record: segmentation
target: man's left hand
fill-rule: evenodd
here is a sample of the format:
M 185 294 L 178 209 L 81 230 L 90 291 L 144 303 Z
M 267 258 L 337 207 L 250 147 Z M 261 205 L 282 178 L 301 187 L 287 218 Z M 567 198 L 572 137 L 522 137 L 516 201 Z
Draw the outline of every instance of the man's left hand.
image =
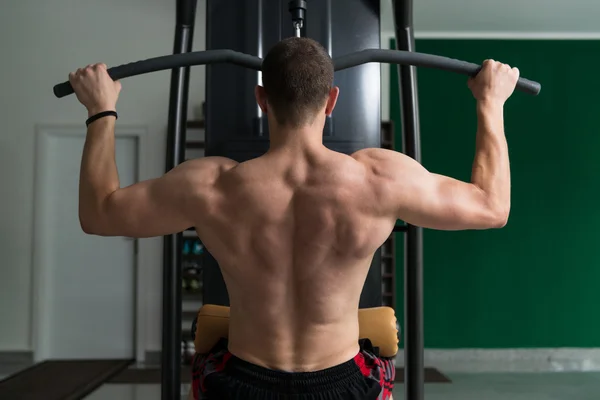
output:
M 75 92 L 78 99 L 88 110 L 88 117 L 104 111 L 116 111 L 116 105 L 121 88 L 120 82 L 112 80 L 107 71 L 107 66 L 104 64 L 94 64 L 78 70 L 69 74 L 69 80 Z

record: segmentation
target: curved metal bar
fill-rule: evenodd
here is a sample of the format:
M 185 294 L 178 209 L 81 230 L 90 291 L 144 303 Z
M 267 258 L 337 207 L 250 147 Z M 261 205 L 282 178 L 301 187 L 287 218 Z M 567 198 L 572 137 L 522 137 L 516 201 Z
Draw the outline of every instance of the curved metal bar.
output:
M 368 49 L 335 58 L 334 61 L 335 70 L 337 71 L 372 62 L 413 65 L 419 67 L 423 67 L 439 69 L 470 76 L 475 76 L 481 70 L 481 65 L 476 64 L 440 56 L 409 51 L 403 51 L 383 49 Z M 523 78 L 519 78 L 516 89 L 529 94 L 535 95 L 539 94 L 541 87 L 540 83 Z
M 116 80 L 157 71 L 189 66 L 222 63 L 228 63 L 260 71 L 262 64 L 262 59 L 258 57 L 231 50 L 210 50 L 163 56 L 135 62 L 109 68 L 108 72 L 112 79 Z M 413 65 L 419 67 L 435 68 L 470 76 L 474 76 L 482 69 L 480 65 L 445 57 L 415 52 L 380 49 L 368 49 L 335 58 L 334 62 L 335 70 L 337 71 L 372 62 Z M 541 87 L 540 83 L 523 78 L 519 78 L 516 89 L 534 95 L 539 94 Z M 73 93 L 73 89 L 70 83 L 67 81 L 54 86 L 54 93 L 56 97 L 61 98 Z
M 157 71 L 197 65 L 202 65 L 220 63 L 228 63 L 260 71 L 262 63 L 262 59 L 258 57 L 227 49 L 225 50 L 213 50 L 193 52 L 163 56 L 144 60 L 113 67 L 108 69 L 109 74 L 113 80 L 119 80 L 125 78 Z M 70 83 L 67 81 L 54 86 L 54 93 L 56 97 L 61 98 L 73 93 L 73 89 Z

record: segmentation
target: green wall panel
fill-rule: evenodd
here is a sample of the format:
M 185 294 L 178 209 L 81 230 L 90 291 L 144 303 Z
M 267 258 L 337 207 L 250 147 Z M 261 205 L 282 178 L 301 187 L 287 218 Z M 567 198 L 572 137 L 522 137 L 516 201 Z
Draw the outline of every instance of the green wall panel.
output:
M 523 76 L 543 83 L 538 98 L 517 92 L 505 105 L 505 123 L 512 170 L 512 208 L 508 225 L 500 230 L 451 232 L 424 230 L 425 328 L 426 347 L 434 348 L 600 347 L 600 241 L 597 229 L 600 224 L 600 158 L 600 78 L 596 70 L 600 62 L 600 41 L 417 40 L 416 50 L 479 63 L 488 57 L 519 67 Z M 418 72 L 419 98 L 423 165 L 430 171 L 469 181 L 474 153 L 476 124 L 474 100 L 466 85 L 466 77 L 447 72 L 420 68 Z M 396 68 L 391 68 L 391 115 L 396 127 L 396 143 L 402 143 Z M 403 318 L 402 235 L 397 235 L 399 319 Z

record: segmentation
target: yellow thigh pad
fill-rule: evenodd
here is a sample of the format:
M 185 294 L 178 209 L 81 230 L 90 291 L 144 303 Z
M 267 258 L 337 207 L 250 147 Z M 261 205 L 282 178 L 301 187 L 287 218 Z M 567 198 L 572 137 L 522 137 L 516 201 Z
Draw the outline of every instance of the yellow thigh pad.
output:
M 396 324 L 397 322 L 394 310 L 389 307 L 378 307 L 374 308 L 359 309 L 358 315 L 359 321 L 359 339 L 369 339 L 374 346 L 379 348 L 380 356 L 385 357 L 391 357 L 395 356 L 398 350 L 398 333 Z M 197 324 L 195 340 L 195 349 L 197 353 L 208 353 L 218 341 L 221 338 L 228 338 L 229 328 L 229 319 L 230 311 L 229 307 L 214 305 L 204 305 L 199 311 L 197 317 Z

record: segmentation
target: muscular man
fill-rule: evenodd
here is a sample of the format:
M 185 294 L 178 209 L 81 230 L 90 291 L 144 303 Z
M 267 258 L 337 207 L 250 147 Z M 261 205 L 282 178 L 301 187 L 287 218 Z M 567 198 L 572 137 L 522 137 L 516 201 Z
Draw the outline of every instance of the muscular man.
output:
M 242 163 L 219 157 L 208 157 L 185 162 L 162 177 L 121 188 L 114 159 L 114 116 L 100 118 L 89 126 L 81 167 L 79 215 L 82 228 L 88 234 L 107 236 L 151 237 L 179 232 L 191 226 L 220 265 L 230 297 L 231 311 L 228 348 L 217 350 L 209 357 L 198 357 L 193 397 L 222 399 L 289 398 L 293 392 L 297 399 L 390 399 L 393 376 L 389 365 L 359 347 L 357 311 L 361 291 L 374 253 L 389 236 L 397 220 L 428 228 L 448 230 L 501 228 L 506 224 L 510 207 L 510 178 L 508 152 L 503 127 L 503 105 L 515 89 L 519 70 L 488 59 L 477 77 L 467 82 L 477 101 L 476 153 L 470 183 L 431 173 L 412 159 L 394 151 L 368 147 L 349 156 L 329 150 L 323 145 L 322 134 L 325 118 L 333 112 L 340 91 L 333 84 L 334 71 L 331 58 L 319 44 L 307 38 L 289 38 L 274 46 L 263 62 L 263 87 L 256 87 L 256 99 L 269 121 L 270 147 L 264 156 Z M 78 98 L 91 115 L 115 108 L 121 85 L 111 80 L 102 64 L 81 69 L 69 76 Z

